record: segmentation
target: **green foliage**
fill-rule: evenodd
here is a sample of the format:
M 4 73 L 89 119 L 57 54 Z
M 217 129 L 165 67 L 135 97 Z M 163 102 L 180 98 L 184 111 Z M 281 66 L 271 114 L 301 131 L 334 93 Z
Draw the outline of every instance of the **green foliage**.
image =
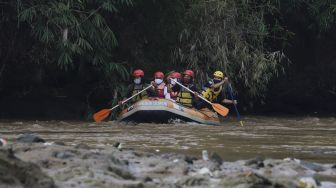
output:
M 336 21 L 336 1 L 332 0 L 315 0 L 311 1 L 301 0 L 285 0 L 278 4 L 280 6 L 285 10 L 284 13 L 294 14 L 295 13 L 299 14 L 301 13 L 300 17 L 304 17 L 302 18 L 305 19 L 305 26 L 310 29 L 318 31 L 320 33 L 324 33 L 329 31 L 335 27 Z
M 118 43 L 109 20 L 112 15 L 118 14 L 118 9 L 124 6 L 131 6 L 134 2 L 130 0 L 99 0 L 95 1 L 83 0 L 64 0 L 60 1 L 38 0 L 29 1 L 17 0 L 16 6 L 18 17 L 18 22 L 19 28 L 28 28 L 31 35 L 35 40 L 29 51 L 30 57 L 29 62 L 50 65 L 54 65 L 64 71 L 78 70 L 82 67 L 90 68 L 99 75 L 98 82 L 94 84 L 105 89 L 107 87 L 114 91 L 118 90 L 121 82 L 128 79 L 128 73 L 126 64 L 116 61 L 114 51 L 118 45 Z M 89 66 L 82 66 L 86 64 Z
M 280 63 L 285 56 L 281 51 L 271 51 L 265 47 L 266 40 L 270 37 L 270 29 L 266 24 L 264 18 L 265 12 L 275 8 L 266 4 L 262 6 L 255 1 L 233 0 L 224 1 L 218 0 L 213 1 L 195 0 L 191 4 L 186 14 L 186 18 L 187 27 L 180 33 L 179 40 L 179 47 L 174 51 L 175 63 L 182 63 L 196 71 L 197 79 L 203 83 L 214 70 L 222 70 L 237 84 L 243 86 L 242 89 L 252 97 L 262 96 L 267 88 L 267 84 L 273 76 L 278 74 L 279 68 L 281 68 Z
M 116 4 L 112 1 L 95 1 L 95 3 L 88 1 L 80 1 L 76 0 L 70 1 L 25 1 L 17 0 L 17 6 L 19 17 L 19 24 L 26 23 L 30 26 L 32 35 L 39 41 L 42 46 L 48 50 L 47 58 L 43 53 L 40 57 L 33 57 L 37 59 L 43 59 L 47 63 L 57 63 L 60 68 L 64 69 L 73 68 L 75 57 L 85 56 L 87 61 L 93 64 L 97 64 L 101 65 L 112 60 L 111 50 L 118 44 L 116 38 L 110 27 L 106 22 L 107 17 L 104 17 L 104 14 L 117 12 Z M 122 1 L 120 2 L 131 3 L 128 1 Z
M 152 79 L 152 73 L 158 70 L 165 72 L 173 70 L 181 71 L 186 68 L 193 68 L 197 75 L 198 84 L 202 84 L 215 70 L 223 70 L 234 84 L 235 88 L 239 90 L 241 98 L 257 98 L 265 94 L 271 80 L 280 73 L 284 72 L 283 61 L 287 59 L 283 52 L 296 53 L 291 51 L 293 46 L 300 40 L 304 46 L 307 40 L 314 40 L 309 45 L 316 48 L 315 55 L 308 54 L 318 60 L 332 63 L 319 63 L 318 71 L 312 64 L 313 74 L 334 75 L 334 56 L 327 54 L 334 51 L 336 10 L 336 3 L 332 0 L 216 0 L 209 1 L 203 0 L 136 0 L 98 0 L 94 1 L 84 0 L 2 0 L 0 4 L 0 56 L 1 60 L 0 71 L 0 88 L 13 88 L 11 80 L 21 87 L 19 91 L 41 84 L 50 87 L 66 88 L 67 84 L 85 86 L 82 95 L 92 98 L 106 94 L 104 99 L 96 98 L 91 100 L 107 102 L 114 105 L 125 92 L 125 85 L 130 76 L 129 71 L 139 67 L 145 70 L 147 79 Z M 330 83 L 326 86 L 321 84 L 321 88 L 336 88 L 334 79 L 324 76 L 320 83 Z M 296 61 L 297 69 L 289 68 L 295 74 L 307 74 Z M 308 82 L 313 91 L 315 86 Z M 96 109 L 89 107 L 92 111 Z

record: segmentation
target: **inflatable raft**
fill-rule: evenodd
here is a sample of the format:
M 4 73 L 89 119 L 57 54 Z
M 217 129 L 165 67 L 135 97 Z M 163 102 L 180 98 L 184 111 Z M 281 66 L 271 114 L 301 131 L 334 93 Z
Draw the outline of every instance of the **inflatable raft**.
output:
M 203 124 L 220 125 L 220 122 L 217 114 L 211 110 L 207 109 L 198 110 L 180 105 L 169 100 L 162 99 L 152 100 L 144 99 L 137 102 L 131 106 L 125 109 L 119 114 L 118 119 L 120 121 L 128 121 L 156 123 L 167 123 L 171 120 L 179 119 L 188 122 L 195 122 Z

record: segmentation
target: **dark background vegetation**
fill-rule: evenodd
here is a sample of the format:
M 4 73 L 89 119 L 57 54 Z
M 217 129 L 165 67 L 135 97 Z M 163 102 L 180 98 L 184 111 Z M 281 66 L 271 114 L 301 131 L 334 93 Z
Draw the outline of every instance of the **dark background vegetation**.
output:
M 41 1 L 1 0 L 0 7 L 0 118 L 89 119 L 95 111 L 115 104 L 125 92 L 125 87 L 131 80 L 130 72 L 138 67 L 145 70 L 147 80 L 150 80 L 154 71 L 161 70 L 166 73 L 174 70 L 181 71 L 188 67 L 194 69 L 198 76 L 199 85 L 215 70 L 222 70 L 230 77 L 239 100 L 239 109 L 246 113 L 323 114 L 335 113 L 336 94 L 336 2 L 331 0 L 284 0 L 280 1 L 266 0 L 259 1 L 231 0 L 224 1 L 184 0 L 98 0 L 94 1 L 78 0 L 49 0 Z

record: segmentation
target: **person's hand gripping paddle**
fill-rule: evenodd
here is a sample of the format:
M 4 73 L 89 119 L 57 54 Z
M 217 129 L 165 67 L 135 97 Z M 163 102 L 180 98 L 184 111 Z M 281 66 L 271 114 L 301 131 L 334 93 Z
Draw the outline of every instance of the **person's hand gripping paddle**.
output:
M 149 85 L 149 86 L 140 91 L 134 95 L 123 101 L 122 102 L 122 103 L 115 106 L 109 109 L 103 109 L 95 113 L 93 116 L 94 121 L 99 122 L 103 121 L 106 118 L 110 115 L 111 111 L 120 106 L 120 105 L 125 103 L 133 98 L 138 95 L 145 91 L 151 87 L 153 86 L 151 85 Z
M 184 88 L 193 94 L 198 96 L 198 97 L 211 105 L 214 110 L 215 111 L 222 116 L 226 117 L 229 111 L 229 109 L 225 107 L 220 104 L 216 103 L 212 103 L 202 96 L 191 90 L 187 87 L 183 85 L 177 81 L 171 79 L 172 81 L 176 83 L 180 86 Z

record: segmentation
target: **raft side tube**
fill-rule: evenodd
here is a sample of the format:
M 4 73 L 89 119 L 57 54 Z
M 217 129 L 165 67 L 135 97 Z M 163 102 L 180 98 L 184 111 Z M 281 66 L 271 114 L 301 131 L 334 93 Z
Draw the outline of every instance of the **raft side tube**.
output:
M 163 99 L 155 100 L 144 99 L 125 109 L 119 114 L 118 119 L 120 121 L 126 121 L 162 123 L 167 123 L 171 119 L 180 119 L 187 122 L 195 122 L 203 124 L 220 125 L 219 119 L 216 113 L 211 111 L 202 112 L 195 109 L 190 108 L 182 106 L 171 101 Z

